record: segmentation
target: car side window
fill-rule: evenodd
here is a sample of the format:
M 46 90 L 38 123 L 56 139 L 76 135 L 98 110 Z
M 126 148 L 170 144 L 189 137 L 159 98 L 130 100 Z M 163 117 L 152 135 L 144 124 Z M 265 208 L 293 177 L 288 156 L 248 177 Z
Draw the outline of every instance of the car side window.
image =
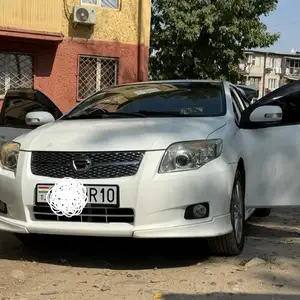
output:
M 20 128 L 36 128 L 26 124 L 25 119 L 27 113 L 37 111 L 48 111 L 51 113 L 48 108 L 43 105 L 40 103 L 32 100 L 26 99 L 13 99 L 15 100 L 8 101 L 8 103 L 4 108 L 4 114 L 3 119 L 2 126 Z

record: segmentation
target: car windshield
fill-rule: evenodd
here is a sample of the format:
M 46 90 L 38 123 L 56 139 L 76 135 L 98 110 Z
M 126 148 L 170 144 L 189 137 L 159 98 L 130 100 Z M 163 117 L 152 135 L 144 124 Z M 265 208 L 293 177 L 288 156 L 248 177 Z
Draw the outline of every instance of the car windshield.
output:
M 124 118 L 143 117 L 208 117 L 225 115 L 226 109 L 223 87 L 222 82 L 195 82 L 191 83 L 173 83 L 157 84 L 153 83 L 147 84 L 138 84 L 118 86 L 103 90 L 95 94 L 78 105 L 66 115 L 62 119 L 68 120 L 73 119 L 82 119 L 113 118 L 126 117 Z

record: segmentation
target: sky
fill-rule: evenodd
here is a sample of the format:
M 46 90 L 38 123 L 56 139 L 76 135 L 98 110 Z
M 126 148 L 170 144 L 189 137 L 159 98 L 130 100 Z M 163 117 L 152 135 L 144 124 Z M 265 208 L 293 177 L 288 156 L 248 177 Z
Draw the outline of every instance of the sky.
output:
M 272 46 L 267 49 L 259 49 L 275 52 L 279 52 L 290 53 L 292 48 L 300 51 L 300 0 L 279 0 L 279 2 L 276 11 L 272 12 L 269 16 L 261 18 L 263 22 L 267 25 L 269 32 L 274 33 L 280 32 L 281 36 L 280 39 Z

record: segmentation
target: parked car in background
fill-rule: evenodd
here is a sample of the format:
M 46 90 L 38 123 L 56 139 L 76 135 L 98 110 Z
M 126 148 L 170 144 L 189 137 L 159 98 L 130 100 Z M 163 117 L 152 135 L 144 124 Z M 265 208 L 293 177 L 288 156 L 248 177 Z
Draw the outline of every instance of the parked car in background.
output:
M 144 238 L 207 238 L 213 253 L 224 255 L 238 255 L 244 248 L 244 223 L 257 207 L 258 214 L 264 215 L 269 208 L 279 206 L 299 206 L 300 182 L 297 175 L 299 168 L 299 115 L 296 110 L 299 106 L 300 82 L 294 83 L 272 92 L 251 105 L 245 103 L 237 87 L 229 82 L 204 80 L 179 80 L 128 84 L 105 89 L 91 96 L 58 120 L 47 107 L 27 113 L 25 120 L 27 126 L 40 127 L 3 145 L 1 152 L 0 181 L 0 230 L 12 231 L 24 242 L 32 242 L 40 234 L 54 234 Z M 45 196 L 54 184 L 66 177 L 81 179 L 88 189 L 88 203 L 81 215 L 70 218 L 58 216 L 49 208 Z M 13 118 L 18 119 L 18 113 Z
M 259 89 L 244 85 L 239 85 L 239 84 L 235 86 L 240 89 L 240 90 L 244 92 L 245 96 L 248 100 L 249 105 L 250 104 L 253 104 L 259 97 Z

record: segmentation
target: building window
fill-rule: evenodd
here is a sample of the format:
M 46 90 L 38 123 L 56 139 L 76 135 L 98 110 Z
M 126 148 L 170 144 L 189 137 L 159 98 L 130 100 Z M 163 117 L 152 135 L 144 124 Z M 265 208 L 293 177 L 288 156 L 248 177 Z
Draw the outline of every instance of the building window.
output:
M 261 57 L 259 56 L 252 56 L 252 65 L 259 67 L 260 67 L 261 61 Z
M 261 78 L 259 77 L 249 77 L 247 84 L 248 85 L 255 88 L 259 89 L 260 88 L 260 84 Z
M 277 80 L 276 79 L 270 78 L 268 80 L 268 88 L 271 89 L 276 89 L 277 87 L 276 88 Z
M 121 0 L 81 0 L 81 4 L 84 5 L 96 5 L 101 7 L 110 8 L 119 8 L 119 1 Z
M 300 73 L 300 60 L 296 59 L 287 59 L 286 64 L 287 71 L 287 75 L 291 74 L 292 75 L 299 75 Z
M 8 89 L 29 88 L 33 88 L 34 79 L 33 76 L 33 69 L 32 56 L 26 54 L 12 53 L 0 53 L 0 97 L 4 97 Z
M 275 58 L 273 57 L 269 57 L 269 68 L 275 68 Z
M 79 56 L 78 83 L 78 100 L 81 101 L 86 98 L 98 91 L 104 88 L 116 85 L 118 80 L 118 60 L 92 56 Z

